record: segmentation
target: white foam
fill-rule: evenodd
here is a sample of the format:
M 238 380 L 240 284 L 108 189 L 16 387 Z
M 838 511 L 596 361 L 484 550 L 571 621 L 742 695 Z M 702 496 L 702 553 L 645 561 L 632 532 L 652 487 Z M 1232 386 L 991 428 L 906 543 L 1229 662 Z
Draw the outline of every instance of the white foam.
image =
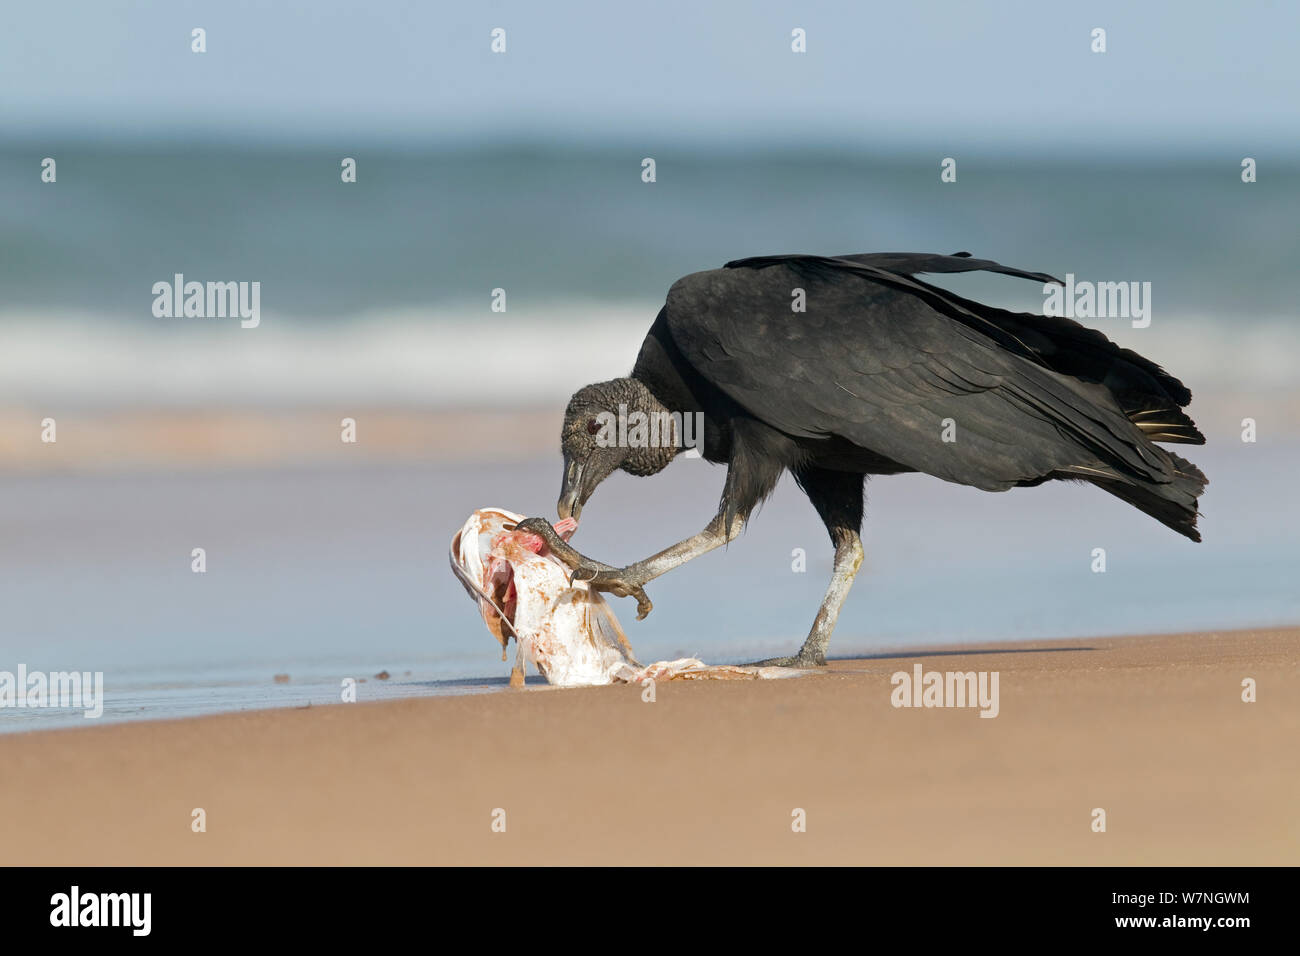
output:
M 146 322 L 86 314 L 0 313 L 0 403 L 193 406 L 332 405 L 341 402 L 445 407 L 561 404 L 581 384 L 627 374 L 659 306 L 654 303 L 576 301 L 495 315 L 481 305 L 370 313 L 351 320 L 307 320 L 266 313 L 259 328 L 242 330 L 234 319 L 168 319 Z M 1149 329 L 1135 330 L 1120 321 L 1090 323 L 1121 343 L 1153 359 L 1198 391 L 1225 388 L 1251 391 L 1298 387 L 1292 358 L 1300 352 L 1300 321 L 1286 318 L 1232 322 L 1200 316 L 1158 317 Z
M 306 321 L 265 313 L 260 328 L 243 330 L 233 319 L 166 319 L 153 323 L 127 322 L 88 315 L 0 314 L 0 402 L 193 405 L 332 404 L 340 401 L 445 406 L 488 406 L 563 402 L 578 384 L 627 374 L 656 312 L 654 307 L 586 303 L 495 315 L 482 307 L 368 314 L 354 320 Z

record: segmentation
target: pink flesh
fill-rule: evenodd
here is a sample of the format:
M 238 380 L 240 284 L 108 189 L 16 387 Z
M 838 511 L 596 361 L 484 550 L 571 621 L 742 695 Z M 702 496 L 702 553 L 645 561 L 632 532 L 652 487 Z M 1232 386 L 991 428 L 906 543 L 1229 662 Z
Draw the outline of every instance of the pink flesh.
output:
M 513 621 L 517 594 L 513 578 L 513 567 L 505 558 L 494 557 L 485 570 L 484 581 L 484 590 L 490 594 L 495 593 L 495 589 L 502 584 L 506 585 L 501 608 L 507 619 Z M 542 555 L 546 550 L 545 542 L 540 536 L 526 532 L 506 532 L 494 539 L 494 547 L 508 536 L 533 553 Z M 573 535 L 578 526 L 578 521 L 570 516 L 553 524 L 557 534 L 566 542 Z

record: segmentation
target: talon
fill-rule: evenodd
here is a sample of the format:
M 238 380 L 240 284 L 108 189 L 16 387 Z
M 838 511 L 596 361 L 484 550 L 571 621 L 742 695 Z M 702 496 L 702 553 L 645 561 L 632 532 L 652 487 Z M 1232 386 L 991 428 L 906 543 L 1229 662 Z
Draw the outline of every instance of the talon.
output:
M 593 568 L 602 569 L 607 567 L 584 557 L 566 541 L 549 521 L 544 518 L 532 517 L 519 522 L 515 530 L 532 533 L 543 539 L 550 553 L 571 569 Z
M 505 524 L 502 527 L 506 530 L 518 530 L 546 535 L 547 530 L 552 531 L 554 530 L 550 523 L 544 519 L 540 518 L 526 518 L 515 525 Z
M 588 577 L 578 579 L 585 581 L 591 589 L 611 594 L 617 597 L 635 597 L 637 601 L 637 620 L 642 620 L 649 614 L 653 606 L 642 586 L 634 584 L 624 579 L 621 572 L 610 570 L 600 570 Z
M 516 524 L 516 530 L 536 534 L 544 540 L 553 555 L 571 568 L 569 584 L 584 583 L 594 590 L 610 593 L 618 597 L 635 597 L 637 601 L 637 619 L 642 620 L 649 614 L 653 606 L 642 587 L 626 581 L 619 570 L 592 560 L 580 554 L 562 538 L 550 522 L 543 518 L 527 518 Z

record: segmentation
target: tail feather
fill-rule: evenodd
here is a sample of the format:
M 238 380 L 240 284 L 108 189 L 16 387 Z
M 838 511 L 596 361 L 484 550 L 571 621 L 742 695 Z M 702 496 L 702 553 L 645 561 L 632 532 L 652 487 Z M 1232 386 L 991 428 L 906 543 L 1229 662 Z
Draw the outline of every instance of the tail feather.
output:
M 1127 416 L 1143 433 L 1146 438 L 1152 441 L 1171 443 L 1204 444 L 1205 438 L 1188 415 L 1179 408 L 1169 405 L 1140 410 L 1125 410 Z
M 1174 465 L 1172 481 L 1157 483 L 1145 482 L 1138 484 L 1119 475 L 1103 477 L 1094 474 L 1076 476 L 1085 477 L 1094 484 L 1130 504 L 1174 530 L 1196 542 L 1202 541 L 1196 525 L 1198 516 L 1197 501 L 1209 481 L 1194 464 L 1172 453 L 1167 453 Z

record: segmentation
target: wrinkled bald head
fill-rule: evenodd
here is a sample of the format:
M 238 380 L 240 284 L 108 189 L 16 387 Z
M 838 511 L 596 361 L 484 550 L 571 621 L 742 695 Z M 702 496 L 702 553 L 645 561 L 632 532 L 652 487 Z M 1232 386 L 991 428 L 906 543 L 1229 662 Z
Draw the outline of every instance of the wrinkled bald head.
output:
M 618 420 L 621 405 L 625 411 L 644 408 L 651 399 L 648 391 L 642 383 L 630 378 L 622 378 L 585 386 L 572 396 L 566 409 L 561 436 L 564 474 L 557 512 L 561 518 L 579 518 L 583 506 L 600 483 L 625 463 L 629 456 L 629 449 L 618 444 L 614 424 Z

